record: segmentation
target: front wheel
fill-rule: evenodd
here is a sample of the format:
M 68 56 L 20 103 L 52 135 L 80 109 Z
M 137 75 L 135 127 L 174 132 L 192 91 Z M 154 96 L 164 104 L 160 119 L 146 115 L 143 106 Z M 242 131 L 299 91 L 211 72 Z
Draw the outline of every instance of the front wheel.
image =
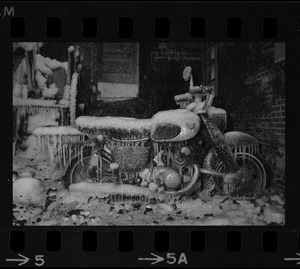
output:
M 243 175 L 243 179 L 241 183 L 237 185 L 235 192 L 238 196 L 246 195 L 247 196 L 252 196 L 256 192 L 265 188 L 267 179 L 266 171 L 260 157 L 246 152 L 239 152 L 234 155 L 237 163 Z M 226 173 L 225 166 L 223 162 L 219 160 L 216 154 L 212 152 L 211 158 L 209 162 L 209 169 L 217 171 L 222 173 Z M 214 180 L 215 188 L 216 191 L 221 194 L 224 194 L 224 183 L 222 177 L 205 175 L 203 180 Z M 207 161 L 203 166 L 207 165 Z
M 87 149 L 83 151 L 83 156 L 77 156 L 72 159 L 71 163 L 66 172 L 64 178 L 64 184 L 67 189 L 70 184 L 76 183 L 84 181 L 89 182 L 99 182 L 105 180 L 113 179 L 112 172 L 110 168 L 111 161 L 108 157 L 99 155 L 93 154 L 91 149 Z

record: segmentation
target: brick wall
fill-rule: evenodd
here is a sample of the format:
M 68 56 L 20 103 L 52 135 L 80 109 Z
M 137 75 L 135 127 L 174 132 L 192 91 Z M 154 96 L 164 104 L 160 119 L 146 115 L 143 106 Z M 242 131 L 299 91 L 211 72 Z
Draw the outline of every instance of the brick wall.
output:
M 265 159 L 269 172 L 270 184 L 275 185 L 284 189 L 285 173 L 285 106 L 284 81 L 282 84 L 282 78 L 284 75 L 285 61 L 274 64 L 274 44 L 270 43 L 255 44 L 257 51 L 262 55 L 254 61 L 259 61 L 254 64 L 248 63 L 249 67 L 254 66 L 258 67 L 255 71 L 245 73 L 240 77 L 243 78 L 242 84 L 245 86 L 239 90 L 246 90 L 254 92 L 255 94 L 263 96 L 263 102 L 264 104 L 260 110 L 256 111 L 251 107 L 226 108 L 231 118 L 232 122 L 231 129 L 242 131 L 250 134 L 257 138 L 261 144 L 261 156 Z M 222 96 L 225 97 L 231 89 L 228 82 L 223 84 L 227 86 L 222 88 L 222 76 L 227 75 L 231 76 L 225 72 L 221 72 L 220 77 L 221 82 L 219 86 Z M 220 70 L 226 63 L 228 69 L 228 62 L 221 60 Z M 251 94 L 247 97 L 251 98 Z

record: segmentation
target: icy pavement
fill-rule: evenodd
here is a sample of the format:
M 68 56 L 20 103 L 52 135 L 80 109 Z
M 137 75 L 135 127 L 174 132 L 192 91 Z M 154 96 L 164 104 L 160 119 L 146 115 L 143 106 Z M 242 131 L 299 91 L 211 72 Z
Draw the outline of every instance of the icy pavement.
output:
M 64 171 L 54 165 L 40 160 L 38 161 L 16 157 L 14 160 L 13 168 L 19 175 L 23 172 L 27 172 L 26 177 L 30 173 L 36 179 L 40 179 L 44 189 L 40 187 L 33 178 L 31 186 L 39 186 L 40 192 L 46 198 L 43 203 L 29 203 L 15 198 L 13 208 L 13 225 L 17 226 L 24 225 L 40 225 L 45 226 L 60 225 L 64 226 L 83 225 L 87 226 L 104 225 L 213 225 L 231 225 L 235 226 L 254 225 L 284 225 L 285 221 L 285 204 L 284 195 L 281 191 L 274 188 L 267 189 L 257 194 L 255 198 L 231 198 L 216 196 L 205 202 L 200 199 L 186 198 L 165 203 L 159 201 L 143 202 L 135 200 L 126 200 L 122 201 L 121 197 L 116 197 L 116 201 L 111 198 L 100 198 L 96 196 L 85 199 L 74 200 L 69 192 L 64 190 L 61 181 L 61 177 Z M 20 183 L 17 186 L 18 193 L 26 192 L 29 189 L 24 189 Z M 34 195 L 38 195 L 37 191 Z

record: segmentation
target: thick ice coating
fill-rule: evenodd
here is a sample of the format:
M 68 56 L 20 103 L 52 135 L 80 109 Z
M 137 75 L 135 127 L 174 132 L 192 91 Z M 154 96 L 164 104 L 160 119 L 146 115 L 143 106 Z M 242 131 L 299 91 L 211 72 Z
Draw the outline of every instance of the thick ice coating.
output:
M 59 126 L 55 127 L 40 127 L 36 128 L 33 132 L 34 135 L 83 135 L 79 130 L 70 126 Z
M 124 117 L 99 117 L 81 116 L 76 119 L 76 125 L 82 128 L 99 128 L 97 129 L 105 128 L 109 128 L 124 129 L 128 130 L 145 129 L 149 129 L 150 131 L 151 125 L 151 119 L 140 119 Z
M 162 126 L 165 124 L 171 124 L 179 126 L 181 128 L 181 132 L 175 137 L 171 139 L 163 140 L 168 142 L 177 141 L 181 141 L 189 139 L 195 136 L 199 130 L 200 126 L 200 119 L 196 114 L 185 109 L 179 109 L 175 110 L 171 110 L 163 111 L 157 113 L 153 116 L 152 121 L 151 135 L 152 137 L 158 126 Z

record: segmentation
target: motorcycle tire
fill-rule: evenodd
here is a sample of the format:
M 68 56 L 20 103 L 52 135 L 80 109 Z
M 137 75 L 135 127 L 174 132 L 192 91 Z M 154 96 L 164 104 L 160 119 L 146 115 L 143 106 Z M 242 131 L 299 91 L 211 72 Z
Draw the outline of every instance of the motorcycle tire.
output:
M 235 193 L 238 196 L 250 196 L 256 192 L 261 190 L 265 188 L 267 183 L 267 175 L 265 167 L 264 167 L 262 158 L 258 155 L 245 152 L 239 152 L 234 155 L 237 163 L 242 172 L 244 180 L 237 186 Z M 203 168 L 206 168 L 223 173 L 226 173 L 225 165 L 218 157 L 214 150 L 209 150 L 211 151 L 206 155 L 209 156 L 203 164 Z M 215 191 L 220 194 L 224 194 L 224 185 L 222 177 L 207 175 L 203 175 L 202 179 L 204 183 L 204 187 L 209 182 L 213 180 L 215 185 Z
M 84 181 L 90 181 L 95 182 L 100 179 L 100 171 L 97 171 L 97 167 L 102 170 L 102 178 L 112 178 L 112 172 L 109 165 L 113 162 L 106 156 L 98 156 L 98 165 L 92 167 L 95 169 L 91 169 L 90 163 L 92 158 L 91 154 L 92 150 L 90 149 L 86 149 L 83 151 L 83 155 L 82 160 L 79 156 L 75 156 L 72 160 L 70 166 L 68 167 L 63 180 L 65 188 L 68 188 L 70 184 L 72 184 Z M 102 167 L 100 166 L 102 162 Z

